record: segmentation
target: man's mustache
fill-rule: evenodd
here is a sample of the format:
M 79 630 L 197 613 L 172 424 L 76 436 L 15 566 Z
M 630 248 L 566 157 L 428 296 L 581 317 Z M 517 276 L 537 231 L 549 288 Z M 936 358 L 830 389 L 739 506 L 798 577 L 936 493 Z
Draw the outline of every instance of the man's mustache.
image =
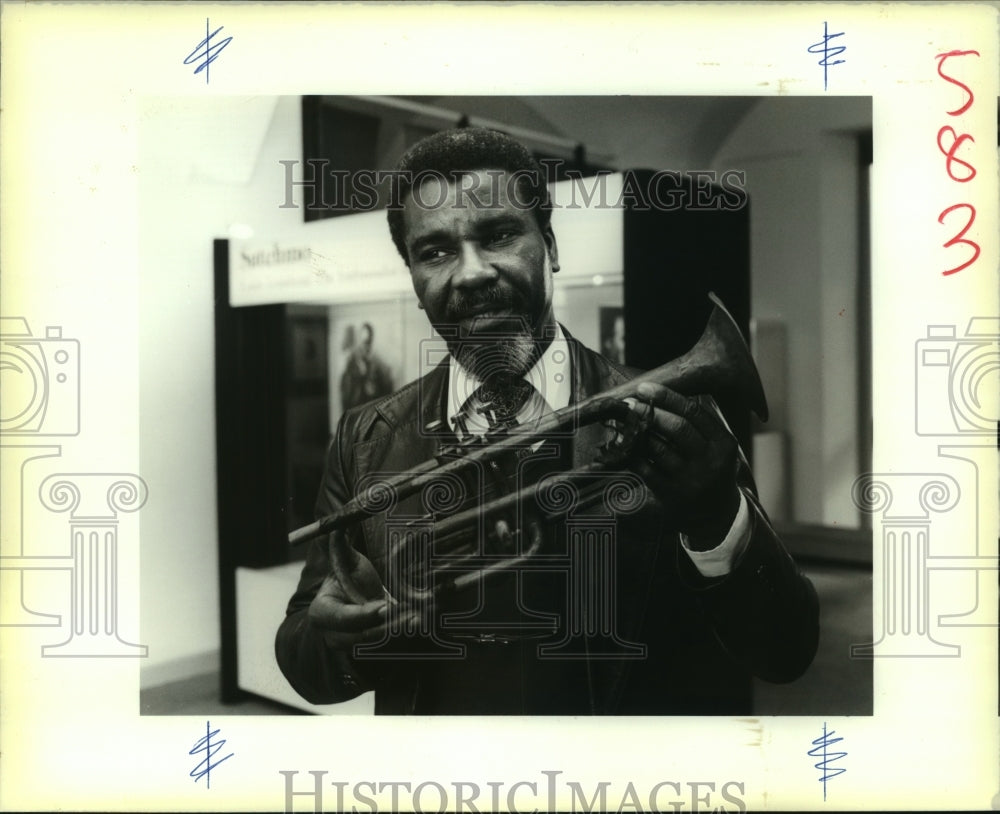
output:
M 485 310 L 506 310 L 516 314 L 524 311 L 522 300 L 514 291 L 506 290 L 500 287 L 495 287 L 470 293 L 462 292 L 453 292 L 448 305 L 446 316 L 451 321 L 457 321 L 472 317 Z

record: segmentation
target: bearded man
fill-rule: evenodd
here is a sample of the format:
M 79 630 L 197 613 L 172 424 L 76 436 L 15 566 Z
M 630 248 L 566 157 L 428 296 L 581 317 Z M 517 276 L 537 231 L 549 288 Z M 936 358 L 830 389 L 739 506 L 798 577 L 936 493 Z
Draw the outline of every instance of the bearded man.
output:
M 745 459 L 709 395 L 686 396 L 647 381 L 635 391 L 648 416 L 626 459 L 629 476 L 641 484 L 642 504 L 621 510 L 621 517 L 585 515 L 582 525 L 565 514 L 554 522 L 515 521 L 480 527 L 480 545 L 521 550 L 527 542 L 548 556 L 415 609 L 399 601 L 392 553 L 393 517 L 418 518 L 428 510 L 418 494 L 333 536 L 314 540 L 275 642 L 278 664 L 294 688 L 311 703 L 334 703 L 374 689 L 376 714 L 749 714 L 752 676 L 783 683 L 801 675 L 813 660 L 819 638 L 816 592 L 783 548 L 759 504 Z M 388 214 L 391 235 L 410 272 L 419 306 L 448 346 L 449 356 L 413 384 L 343 415 L 331 444 L 317 506 L 318 515 L 329 515 L 380 478 L 404 471 L 482 436 L 501 437 L 504 432 L 629 381 L 636 374 L 583 347 L 557 322 L 553 307 L 553 280 L 560 263 L 546 182 L 540 167 L 521 143 L 494 131 L 468 127 L 434 134 L 409 150 L 396 170 L 397 187 Z M 460 484 L 466 514 L 490 499 L 595 458 L 608 430 L 597 425 L 529 445 L 474 472 Z

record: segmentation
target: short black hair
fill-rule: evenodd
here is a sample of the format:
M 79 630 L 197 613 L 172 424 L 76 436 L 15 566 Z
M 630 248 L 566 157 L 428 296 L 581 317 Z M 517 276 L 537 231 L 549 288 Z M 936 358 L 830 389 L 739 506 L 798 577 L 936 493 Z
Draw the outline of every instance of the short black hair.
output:
M 427 174 L 456 178 L 466 172 L 485 170 L 501 170 L 512 174 L 517 173 L 518 201 L 529 205 L 540 229 L 544 232 L 550 226 L 552 206 L 545 175 L 541 167 L 524 145 L 502 132 L 480 127 L 467 127 L 440 131 L 417 142 L 401 158 L 392 182 L 396 186 L 391 197 L 393 204 L 388 207 L 388 223 L 393 242 L 404 260 L 409 265 L 405 241 L 402 204 L 412 188 L 413 180 Z

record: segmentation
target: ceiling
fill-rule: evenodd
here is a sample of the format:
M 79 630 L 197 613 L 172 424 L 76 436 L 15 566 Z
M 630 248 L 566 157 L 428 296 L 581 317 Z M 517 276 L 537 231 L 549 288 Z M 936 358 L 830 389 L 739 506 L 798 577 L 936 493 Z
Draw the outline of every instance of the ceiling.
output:
M 478 118 L 564 138 L 571 144 L 582 143 L 590 160 L 620 169 L 642 167 L 655 168 L 698 168 L 707 166 L 726 137 L 760 97 L 720 96 L 603 96 L 504 96 L 470 97 L 449 96 L 445 97 L 404 97 L 411 100 L 467 115 L 474 120 Z

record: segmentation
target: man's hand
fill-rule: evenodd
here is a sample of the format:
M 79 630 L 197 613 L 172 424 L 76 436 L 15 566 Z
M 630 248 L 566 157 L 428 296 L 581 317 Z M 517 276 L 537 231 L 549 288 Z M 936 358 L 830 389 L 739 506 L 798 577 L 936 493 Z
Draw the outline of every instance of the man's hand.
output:
M 685 397 L 667 387 L 645 382 L 638 389 L 638 398 L 654 407 L 651 425 L 634 449 L 635 470 L 645 481 L 648 487 L 664 505 L 675 527 L 689 538 L 690 546 L 696 550 L 707 550 L 721 543 L 731 527 L 739 508 L 740 498 L 736 480 L 738 444 L 717 413 L 702 406 L 698 399 Z
M 341 539 L 335 539 L 341 532 L 335 532 L 330 539 L 331 572 L 324 580 L 309 607 L 308 617 L 311 624 L 324 632 L 324 639 L 331 648 L 348 649 L 356 644 L 378 641 L 386 635 L 386 619 L 388 611 L 389 597 L 372 563 Z

